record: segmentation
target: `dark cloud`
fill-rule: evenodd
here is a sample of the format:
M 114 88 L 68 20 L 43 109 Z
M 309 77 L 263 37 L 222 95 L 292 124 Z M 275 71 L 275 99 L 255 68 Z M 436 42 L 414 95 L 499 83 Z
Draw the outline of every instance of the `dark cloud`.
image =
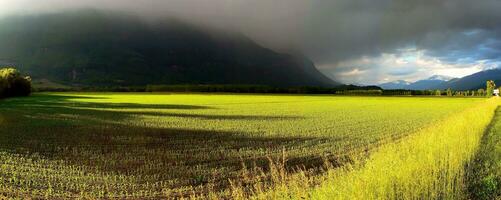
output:
M 364 57 L 377 57 L 383 54 L 397 54 L 401 49 L 412 48 L 424 51 L 427 56 L 435 58 L 447 64 L 473 64 L 479 61 L 494 62 L 501 59 L 501 0 L 481 0 L 477 1 L 465 0 L 334 0 L 330 1 L 318 0 L 153 0 L 77 0 L 73 1 L 61 0 L 0 0 L 0 13 L 8 14 L 17 13 L 48 12 L 85 7 L 130 11 L 149 19 L 172 16 L 204 25 L 241 31 L 263 45 L 277 50 L 301 52 L 313 59 L 323 70 L 331 72 L 350 71 L 361 66 L 345 66 L 339 70 L 339 63 Z M 381 65 L 373 65 L 374 69 Z
M 383 52 L 390 53 L 399 48 L 409 45 L 414 45 L 419 48 L 428 49 L 440 48 L 449 44 L 448 37 L 461 37 L 466 30 L 480 29 L 492 35 L 500 36 L 494 33 L 501 22 L 501 2 L 493 0 L 479 1 L 447 0 L 422 0 L 420 1 L 332 1 L 319 3 L 318 7 L 324 9 L 312 20 L 317 24 L 309 29 L 310 41 L 306 44 L 313 44 L 308 49 L 319 60 L 329 62 L 346 59 L 350 57 L 358 57 L 362 55 L 374 55 Z M 471 48 L 471 46 L 461 45 L 456 50 Z

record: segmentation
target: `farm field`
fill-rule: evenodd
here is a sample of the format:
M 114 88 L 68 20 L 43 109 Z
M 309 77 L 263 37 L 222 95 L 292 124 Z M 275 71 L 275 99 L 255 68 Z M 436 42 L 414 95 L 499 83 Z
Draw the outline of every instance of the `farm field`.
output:
M 404 143 L 416 134 L 428 134 L 429 126 L 442 123 L 444 119 L 485 102 L 483 98 L 384 97 L 339 97 L 315 95 L 240 95 L 218 94 L 142 94 L 120 93 L 39 93 L 26 98 L 0 99 L 0 196 L 17 196 L 37 198 L 161 198 L 186 197 L 199 195 L 220 196 L 232 196 L 232 187 L 261 182 L 270 182 L 270 160 L 280 162 L 290 174 L 299 169 L 312 174 L 321 174 L 326 161 L 334 168 L 342 168 L 345 164 L 354 162 L 354 158 L 369 158 L 374 152 L 376 157 L 384 151 L 392 152 L 388 145 Z M 326 181 L 311 195 L 329 194 L 324 185 L 333 185 Z M 378 166 L 378 160 L 367 163 Z M 471 139 L 472 150 L 477 140 Z M 360 174 L 368 173 L 360 168 Z M 362 177 L 349 180 L 364 180 Z

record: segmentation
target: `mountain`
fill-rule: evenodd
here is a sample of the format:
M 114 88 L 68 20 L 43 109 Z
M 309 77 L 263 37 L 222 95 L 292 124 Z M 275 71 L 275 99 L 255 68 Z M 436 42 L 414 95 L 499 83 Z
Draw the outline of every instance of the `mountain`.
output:
M 431 77 L 427 79 L 421 80 L 411 83 L 403 81 L 398 81 L 378 85 L 384 89 L 399 89 L 418 90 L 439 89 L 444 90 L 450 88 L 453 90 L 474 90 L 486 87 L 486 80 L 493 80 L 497 84 L 501 84 L 501 69 L 492 69 L 483 71 L 467 76 L 460 78 L 454 78 L 446 76 L 436 75 Z
M 497 84 L 501 84 L 501 69 L 490 69 L 492 70 L 487 70 L 483 71 L 461 78 L 457 79 L 453 79 L 440 85 L 439 88 L 441 89 L 445 89 L 450 88 L 454 90 L 474 90 L 478 89 L 483 88 L 485 89 L 487 80 L 492 80 Z
M 95 10 L 82 10 L 78 11 L 28 16 L 13 16 L 0 19 L 0 63 L 12 64 L 36 78 L 70 85 L 99 86 L 124 86 L 154 84 L 252 84 L 276 86 L 334 86 L 338 84 L 325 76 L 315 68 L 313 62 L 303 56 L 294 56 L 275 52 L 259 45 L 242 34 L 200 27 L 173 19 L 165 20 L 161 22 L 146 22 L 139 18 L 121 13 L 111 13 Z
M 379 86 L 383 88 L 384 89 L 398 89 L 417 90 L 425 90 L 436 89 L 440 87 L 444 83 L 454 78 L 446 76 L 440 75 L 435 75 L 425 79 L 414 82 L 409 82 L 401 80 L 387 83 L 380 84 Z
M 404 89 L 408 87 L 411 83 L 403 80 L 399 80 L 395 81 L 381 84 L 378 86 L 384 89 Z
M 454 77 L 447 76 L 443 75 L 436 75 L 432 76 L 425 80 L 433 80 L 444 81 L 448 81 L 452 79 L 454 79 Z
M 440 75 L 435 75 L 433 76 L 432 76 L 427 79 L 417 81 L 409 85 L 407 89 L 414 90 L 431 90 L 439 88 L 441 84 L 442 84 L 454 78 L 452 77 Z

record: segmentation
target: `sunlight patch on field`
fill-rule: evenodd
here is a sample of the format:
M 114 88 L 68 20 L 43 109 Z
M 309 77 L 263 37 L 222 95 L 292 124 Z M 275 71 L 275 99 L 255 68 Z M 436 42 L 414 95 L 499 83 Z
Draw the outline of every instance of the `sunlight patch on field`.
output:
M 466 173 L 465 168 L 472 160 L 473 156 L 477 151 L 485 129 L 491 121 L 495 110 L 500 104 L 499 99 L 489 99 L 484 103 L 457 113 L 418 132 L 398 142 L 384 144 L 366 160 L 362 160 L 357 164 L 336 168 L 331 168 L 322 179 L 321 184 L 313 189 L 303 188 L 300 184 L 311 184 L 309 179 L 301 178 L 291 179 L 285 182 L 285 186 L 274 189 L 268 193 L 262 193 L 254 198 L 261 199 L 305 198 L 310 199 L 466 199 Z

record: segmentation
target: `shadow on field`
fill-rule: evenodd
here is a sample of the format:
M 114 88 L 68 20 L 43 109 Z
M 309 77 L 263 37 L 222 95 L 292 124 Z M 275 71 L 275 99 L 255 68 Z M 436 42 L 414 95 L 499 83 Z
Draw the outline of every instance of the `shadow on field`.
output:
M 196 105 L 152 104 L 120 103 L 103 103 L 74 101 L 78 99 L 105 99 L 101 98 L 79 96 L 43 95 L 37 95 L 36 98 L 19 98 L 12 101 L 8 101 L 0 103 L 0 110 L 12 110 L 29 109 L 29 113 L 35 118 L 40 114 L 48 118 L 47 114 L 52 114 L 55 119 L 58 115 L 64 117 L 68 115 L 79 115 L 78 121 L 85 121 L 86 118 L 89 122 L 102 119 L 120 121 L 133 117 L 132 115 L 138 115 L 160 117 L 173 117 L 190 118 L 212 120 L 285 120 L 302 119 L 302 117 L 290 116 L 271 116 L 249 115 L 209 115 L 186 113 L 179 113 L 165 112 L 169 110 L 189 110 L 216 109 L 212 107 Z M 152 111 L 134 111 L 138 109 L 156 109 L 164 112 Z
M 161 104 L 148 104 L 126 103 L 112 103 L 90 102 L 74 101 L 81 99 L 92 99 L 96 100 L 103 99 L 108 99 L 101 97 L 75 96 L 56 95 L 41 94 L 31 97 L 17 98 L 2 102 L 0 105 L 0 109 L 9 108 L 21 108 L 25 107 L 31 109 L 49 109 L 53 110 L 55 108 L 64 109 L 62 108 L 74 109 L 78 108 L 115 109 L 181 109 L 185 110 L 200 109 L 209 109 L 210 107 L 203 106 L 187 105 Z
M 4 123 L 0 132 L 0 149 L 16 153 L 27 154 L 37 153 L 49 159 L 63 160 L 73 165 L 84 166 L 96 170 L 127 175 L 141 175 L 148 182 L 157 182 L 163 180 L 176 180 L 173 187 L 204 184 L 211 180 L 220 185 L 226 185 L 229 178 L 238 178 L 243 163 L 250 167 L 255 166 L 267 170 L 269 165 L 268 157 L 275 159 L 281 156 L 283 148 L 301 152 L 287 161 L 291 169 L 301 164 L 308 168 L 323 165 L 323 159 L 314 154 L 305 154 L 310 147 L 331 142 L 333 139 L 292 137 L 261 137 L 243 133 L 184 129 L 147 127 L 116 123 L 117 121 L 132 120 L 137 115 L 147 115 L 167 117 L 178 117 L 216 120 L 290 120 L 296 117 L 267 116 L 211 115 L 176 113 L 126 111 L 126 109 L 175 109 L 182 110 L 205 109 L 215 109 L 210 107 L 190 105 L 157 105 L 122 103 L 118 104 L 83 102 L 74 101 L 74 99 L 90 97 L 39 95 L 33 97 L 14 99 L 0 103 L 0 117 Z M 121 111 L 111 110 L 98 110 L 112 108 L 127 108 Z

